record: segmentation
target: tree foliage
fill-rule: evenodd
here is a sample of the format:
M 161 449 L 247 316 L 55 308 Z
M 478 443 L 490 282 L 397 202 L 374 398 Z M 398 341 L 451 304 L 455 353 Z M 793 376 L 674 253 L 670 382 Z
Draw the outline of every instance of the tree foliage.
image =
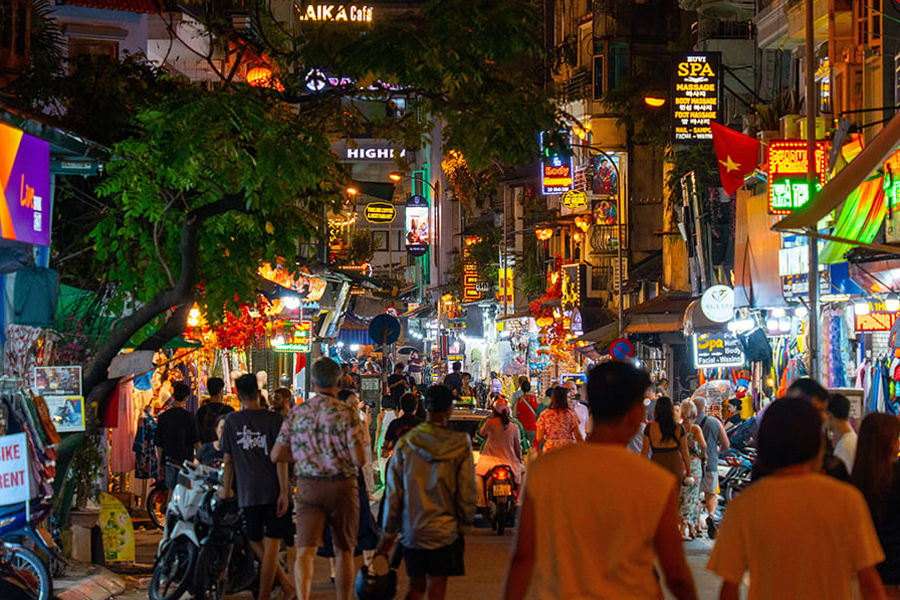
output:
M 246 0 L 240 4 L 251 13 L 253 29 L 238 36 L 224 13 L 210 11 L 204 19 L 210 41 L 206 60 L 222 78 L 220 90 L 206 90 L 166 74 L 135 57 L 118 64 L 87 63 L 75 69 L 35 70 L 22 79 L 12 99 L 111 144 L 114 156 L 96 190 L 89 227 L 83 227 L 93 252 L 82 261 L 107 278 L 122 308 L 129 302 L 135 310 L 117 322 L 84 378 L 92 400 L 102 400 L 111 383 L 104 379 L 108 362 L 134 334 L 149 326 L 156 326 L 139 347 L 154 350 L 183 330 L 188 310 L 198 300 L 213 325 L 234 303 L 251 301 L 256 291 L 255 274 L 260 262 L 284 258 L 291 269 L 298 243 L 313 241 L 327 230 L 323 221 L 327 209 L 339 210 L 347 172 L 330 148 L 335 139 L 364 135 L 415 148 L 430 143 L 461 153 L 475 172 L 536 157 L 538 132 L 557 129 L 558 112 L 540 82 L 541 31 L 539 5 L 506 0 L 487 4 L 473 0 L 431 0 L 410 11 L 363 26 L 347 23 L 304 26 L 297 33 L 277 19 L 268 0 Z M 275 83 L 269 88 L 252 88 L 237 80 L 241 60 L 263 56 L 273 65 Z M 311 85 L 311 74 L 334 78 L 326 85 Z M 179 34 L 173 22 L 169 32 Z

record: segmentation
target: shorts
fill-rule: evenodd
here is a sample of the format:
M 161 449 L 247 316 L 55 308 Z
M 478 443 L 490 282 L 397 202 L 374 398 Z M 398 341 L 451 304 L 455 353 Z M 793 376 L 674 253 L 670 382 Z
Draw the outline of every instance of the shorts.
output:
M 357 478 L 324 478 L 298 478 L 295 498 L 296 518 L 296 546 L 300 548 L 319 547 L 322 541 L 323 530 L 327 522 L 331 528 L 334 553 L 353 551 L 357 543 L 359 523 L 360 500 Z
M 276 503 L 244 507 L 242 509 L 248 539 L 252 542 L 258 542 L 265 538 L 282 540 L 292 527 L 290 509 L 281 518 L 276 515 Z
M 178 482 L 178 475 L 180 471 L 180 467 L 165 465 L 165 484 L 167 489 L 171 490 L 175 488 Z
M 717 471 L 711 471 L 705 470 L 700 483 L 700 491 L 706 494 L 713 494 L 717 493 L 719 475 Z
M 440 548 L 427 550 L 417 549 L 401 545 L 401 553 L 406 566 L 408 577 L 433 576 L 461 576 L 465 574 L 464 563 L 464 538 L 461 534 L 457 540 L 449 545 Z

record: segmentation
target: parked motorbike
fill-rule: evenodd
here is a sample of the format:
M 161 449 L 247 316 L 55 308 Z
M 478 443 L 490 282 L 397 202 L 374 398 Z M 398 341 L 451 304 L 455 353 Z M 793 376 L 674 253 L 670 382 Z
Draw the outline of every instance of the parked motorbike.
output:
M 52 509 L 52 504 L 41 499 L 28 503 L 19 503 L 0 507 L 0 561 L 4 566 L 4 576 L 14 575 L 11 579 L 23 584 L 32 591 L 39 600 L 48 600 L 52 595 L 51 569 L 60 576 L 64 570 L 66 562 L 62 553 L 50 534 L 37 525 L 48 517 Z
M 255 589 L 258 584 L 257 576 L 259 572 L 256 557 L 250 545 L 244 529 L 240 510 L 235 499 L 223 500 L 215 494 L 218 485 L 209 485 L 207 493 L 203 497 L 197 516 L 200 524 L 205 528 L 198 555 L 193 588 L 195 600 L 221 600 L 222 596 L 249 589 Z
M 722 504 L 726 505 L 738 493 L 750 484 L 753 466 L 756 455 L 754 448 L 745 448 L 742 452 L 732 449 L 723 454 L 719 460 L 719 466 L 720 478 L 719 487 Z
M 186 461 L 179 471 L 177 484 L 173 492 L 166 511 L 164 527 L 150 584 L 149 595 L 150 600 L 177 600 L 190 589 L 194 582 L 194 576 L 201 539 L 205 536 L 206 526 L 197 522 L 197 514 L 203 501 L 204 496 L 212 491 L 210 484 L 214 485 L 218 480 L 215 469 L 202 465 L 194 465 Z
M 507 526 L 512 527 L 515 523 L 515 510 L 518 492 L 513 470 L 507 465 L 496 465 L 485 475 L 485 490 L 488 514 L 492 527 L 499 535 L 503 535 Z
M 162 529 L 164 527 L 166 511 L 166 505 L 168 494 L 168 490 L 164 480 L 156 480 L 147 495 L 145 505 L 150 520 L 156 528 Z

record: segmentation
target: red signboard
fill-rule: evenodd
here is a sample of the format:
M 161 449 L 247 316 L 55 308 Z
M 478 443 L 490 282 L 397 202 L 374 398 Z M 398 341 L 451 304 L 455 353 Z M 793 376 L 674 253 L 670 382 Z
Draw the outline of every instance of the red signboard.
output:
M 787 215 L 806 204 L 810 198 L 806 178 L 808 167 L 807 142 L 800 140 L 774 140 L 767 145 L 766 156 L 769 170 L 768 177 L 768 204 L 770 214 Z M 814 158 L 814 165 L 820 189 L 827 181 L 827 166 L 828 146 L 826 142 L 816 142 Z
M 894 323 L 897 319 L 899 313 L 879 312 L 871 312 L 870 314 L 864 315 L 855 315 L 855 328 L 857 332 L 886 332 L 890 331 Z
M 478 267 L 474 260 L 470 257 L 470 246 L 479 242 L 481 239 L 475 236 L 471 236 L 464 239 L 463 260 L 463 301 L 466 302 L 480 300 L 482 297 L 482 293 L 478 288 L 479 278 Z

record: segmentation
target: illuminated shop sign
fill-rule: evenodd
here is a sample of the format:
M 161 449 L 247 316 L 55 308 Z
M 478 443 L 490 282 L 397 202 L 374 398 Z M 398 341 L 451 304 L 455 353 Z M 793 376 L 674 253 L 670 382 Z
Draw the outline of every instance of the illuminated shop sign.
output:
M 887 311 L 884 302 L 878 301 L 870 301 L 870 313 L 865 315 L 855 314 L 855 330 L 858 332 L 887 332 L 891 330 L 900 313 Z
M 479 288 L 479 277 L 477 263 L 472 259 L 470 247 L 482 240 L 478 237 L 474 236 L 465 237 L 464 243 L 463 256 L 463 301 L 466 302 L 480 300 L 482 297 L 482 292 Z
M 430 243 L 429 220 L 429 206 L 427 201 L 424 197 L 417 195 L 413 195 L 408 198 L 406 208 L 406 249 L 409 254 L 413 256 L 423 256 L 427 251 Z
M 402 148 L 390 147 L 358 148 L 352 148 L 348 147 L 345 151 L 344 159 L 348 161 L 371 160 L 392 160 L 397 157 L 402 158 L 406 156 L 406 150 Z
M 730 332 L 693 335 L 694 358 L 695 368 L 732 367 L 743 366 L 745 362 L 743 347 L 736 335 Z
M 593 194 L 611 196 L 617 196 L 619 187 L 618 174 L 620 171 L 620 158 L 618 154 L 612 154 L 606 155 L 596 154 L 591 157 L 592 180 L 591 183 L 591 190 Z
M 323 279 L 306 274 L 293 275 L 281 265 L 273 267 L 270 263 L 265 263 L 258 269 L 258 273 L 262 278 L 297 292 L 304 303 L 317 303 L 323 296 L 328 283 Z
M 49 247 L 51 215 L 49 143 L 31 136 L 16 128 L 0 124 L 0 183 L 3 189 L 3 202 L 0 208 L 0 238 Z
M 676 54 L 673 60 L 673 88 L 671 96 L 674 100 L 672 104 L 674 133 L 673 138 L 675 143 L 685 143 L 700 142 L 712 139 L 711 122 L 719 120 L 720 53 L 716 52 Z
M 392 223 L 396 216 L 396 209 L 392 203 L 386 202 L 371 202 L 366 205 L 364 213 L 367 220 L 372 223 Z
M 312 338 L 311 334 L 312 322 L 300 322 L 295 324 L 282 343 L 275 344 L 273 348 L 275 352 L 287 352 L 306 353 L 311 352 L 312 346 Z
M 548 195 L 563 194 L 573 188 L 573 168 L 571 155 L 565 155 L 562 150 L 544 131 L 541 135 L 542 158 L 541 168 L 542 193 Z
M 766 155 L 769 168 L 768 185 L 768 204 L 770 214 L 789 215 L 795 210 L 805 205 L 809 201 L 808 187 L 806 179 L 808 170 L 807 149 L 807 142 L 799 140 L 770 141 L 766 151 Z M 827 173 L 827 143 L 817 141 L 815 151 L 815 172 L 817 176 L 816 191 L 825 185 Z
M 371 22 L 373 17 L 373 7 L 369 6 L 326 4 L 311 4 L 304 6 L 297 6 L 298 17 L 300 21 L 312 21 L 351 22 L 364 23 Z

